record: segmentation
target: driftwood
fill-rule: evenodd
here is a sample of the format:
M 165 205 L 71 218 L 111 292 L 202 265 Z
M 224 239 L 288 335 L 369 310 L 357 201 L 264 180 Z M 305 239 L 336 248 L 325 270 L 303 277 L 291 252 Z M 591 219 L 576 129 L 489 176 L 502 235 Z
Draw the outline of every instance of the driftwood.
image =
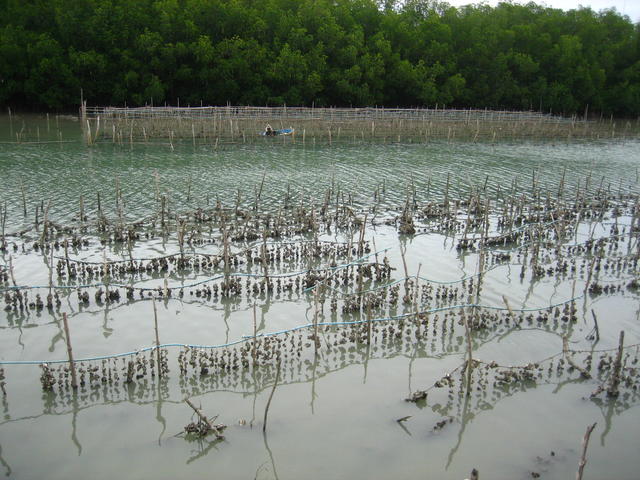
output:
M 572 367 L 580 372 L 582 377 L 588 380 L 591 376 L 588 371 L 587 371 L 582 367 L 576 364 L 573 360 L 569 352 L 568 345 L 568 340 L 566 336 L 562 336 L 563 344 L 563 352 L 564 356 L 571 367 Z
M 417 402 L 421 400 L 425 400 L 427 397 L 427 391 L 419 390 L 418 390 L 405 399 L 405 401 L 410 402 Z
M 226 425 L 218 424 L 213 424 L 211 420 L 206 417 L 199 408 L 198 408 L 186 397 L 185 401 L 194 411 L 200 420 L 197 423 L 193 422 L 184 427 L 187 433 L 193 433 L 199 436 L 204 437 L 210 433 L 214 433 L 217 439 L 224 439 L 222 432 L 226 427 Z
M 590 436 L 592 432 L 596 425 L 596 423 L 588 427 L 582 441 L 582 455 L 579 464 L 578 470 L 576 476 L 576 480 L 581 480 L 582 478 L 584 468 L 586 464 L 586 454 L 588 446 Z

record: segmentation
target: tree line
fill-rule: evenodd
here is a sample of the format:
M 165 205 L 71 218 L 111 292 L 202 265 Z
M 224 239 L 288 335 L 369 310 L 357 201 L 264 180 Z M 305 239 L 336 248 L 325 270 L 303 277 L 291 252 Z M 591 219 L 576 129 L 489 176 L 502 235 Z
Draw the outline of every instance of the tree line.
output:
M 586 7 L 565 11 L 531 3 L 524 5 L 502 3 L 495 7 L 479 4 L 455 8 L 446 3 L 428 0 L 85 0 L 0 0 L 4 13 L 0 18 L 0 105 L 17 109 L 69 111 L 78 108 L 81 90 L 89 105 L 202 104 L 341 106 L 438 106 L 549 111 L 564 114 L 591 112 L 635 117 L 640 114 L 640 25 L 612 10 L 594 11 Z

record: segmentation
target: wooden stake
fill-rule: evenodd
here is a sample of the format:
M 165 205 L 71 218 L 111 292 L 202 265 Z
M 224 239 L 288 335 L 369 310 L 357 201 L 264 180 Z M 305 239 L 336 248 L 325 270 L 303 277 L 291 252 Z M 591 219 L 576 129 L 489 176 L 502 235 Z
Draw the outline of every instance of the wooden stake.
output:
M 473 364 L 472 351 L 472 342 L 470 328 L 468 322 L 468 317 L 466 314 L 464 317 L 464 323 L 467 342 L 467 357 L 468 355 L 466 370 L 466 396 L 469 397 L 471 393 L 471 380 Z
M 405 255 L 406 251 L 406 247 L 404 249 L 402 244 L 400 244 L 400 249 L 401 257 L 405 274 L 405 283 L 404 281 L 405 286 L 405 290 L 408 290 L 407 289 L 407 285 L 409 278 Z M 407 293 L 406 291 L 404 292 Z
M 266 243 L 267 245 L 267 237 L 268 233 L 265 227 L 263 231 L 263 235 L 262 256 L 262 262 L 264 274 L 265 291 L 269 292 L 268 262 L 267 249 Z
M 23 205 L 23 212 L 25 218 L 27 216 L 26 197 L 25 188 L 23 182 L 21 178 L 20 183 L 21 190 Z
M 502 296 L 504 302 L 506 306 L 508 311 L 512 318 L 515 318 L 514 313 L 505 295 Z
M 315 354 L 317 357 L 318 346 L 319 348 L 318 327 L 318 288 L 314 288 L 314 318 L 313 322 L 314 328 L 314 340 Z
M 447 173 L 447 180 L 445 188 L 444 207 L 446 209 L 446 213 L 448 213 L 449 199 L 449 193 L 450 177 L 450 173 Z
M 367 345 L 371 344 L 372 327 L 371 302 L 367 302 L 367 310 L 366 314 L 367 324 Z
M 80 195 L 80 201 L 79 199 L 80 209 L 80 224 L 82 225 L 84 221 L 84 202 L 83 195 Z
M 127 247 L 130 263 L 130 267 L 133 272 L 134 264 L 132 253 L 132 242 L 131 237 L 128 232 L 127 237 Z
M 257 352 L 256 348 L 257 336 L 257 322 L 256 305 L 254 301 L 253 308 L 253 336 L 252 353 L 253 365 L 255 366 L 257 362 Z
M 421 263 L 419 263 L 415 279 L 415 286 L 413 303 L 414 307 L 414 312 L 417 316 L 418 310 L 418 304 L 419 286 Z
M 44 242 L 48 237 L 48 229 L 49 223 L 48 218 L 48 214 L 51 202 L 51 200 L 49 200 L 47 204 L 47 206 L 44 212 L 43 230 L 41 240 L 41 244 L 44 244 Z
M 263 174 L 259 188 L 256 192 L 255 205 L 255 210 L 258 211 L 259 207 L 260 200 L 266 176 L 266 168 L 263 172 Z
M 154 326 L 156 342 L 156 348 L 157 366 L 158 378 L 162 377 L 161 361 L 160 350 L 160 346 L 158 326 L 157 309 L 155 299 L 152 298 L 152 302 L 154 314 Z
M 610 384 L 607 390 L 607 396 L 612 397 L 617 397 L 619 393 L 618 388 L 620 381 L 620 374 L 622 363 L 622 355 L 624 343 L 624 330 L 621 330 L 619 337 L 619 345 L 616 357 L 613 368 L 613 372 L 611 378 Z
M 14 287 L 18 286 L 17 285 L 14 275 L 13 267 L 12 262 L 12 258 L 13 257 L 9 256 L 9 270 L 11 279 Z
M 563 344 L 563 353 L 569 365 L 580 372 L 582 377 L 588 379 L 592 377 L 587 370 L 581 367 L 575 363 L 570 355 L 568 345 L 568 340 L 567 336 L 562 336 Z
M 361 229 L 358 244 L 358 253 L 361 257 L 364 253 L 364 240 L 366 224 L 367 221 L 368 213 L 366 213 L 363 221 L 361 225 Z
M 592 308 L 591 312 L 594 320 L 595 328 L 596 342 L 599 341 L 599 329 L 596 315 L 594 310 Z
M 63 314 L 63 322 L 68 355 L 71 372 L 72 380 L 71 386 L 75 391 L 77 388 L 77 380 L 74 361 L 70 336 L 67 317 L 67 313 L 65 311 Z
M 6 202 L 5 200 L 4 206 L 2 210 L 0 210 L 1 235 L 2 239 L 2 243 L 0 243 L 0 247 L 1 249 L 4 245 L 5 237 L 5 231 L 7 215 L 7 207 Z M 37 211 L 37 206 L 36 208 L 36 213 Z
M 230 267 L 229 262 L 230 262 L 229 255 L 229 235 L 223 223 L 222 227 L 223 233 L 223 246 L 224 268 L 224 275 L 225 279 L 224 282 L 225 288 L 228 288 L 229 284 Z
M 65 258 L 68 280 L 71 280 L 71 270 L 69 257 L 68 252 L 68 241 L 66 238 L 63 243 L 64 246 Z
M 49 297 L 52 297 L 52 290 L 53 286 L 52 279 L 54 266 L 54 262 L 53 257 L 54 249 L 52 245 L 50 247 L 49 274 Z
M 164 230 L 165 222 L 165 212 L 166 200 L 166 196 L 164 195 L 162 195 L 161 200 L 161 226 Z

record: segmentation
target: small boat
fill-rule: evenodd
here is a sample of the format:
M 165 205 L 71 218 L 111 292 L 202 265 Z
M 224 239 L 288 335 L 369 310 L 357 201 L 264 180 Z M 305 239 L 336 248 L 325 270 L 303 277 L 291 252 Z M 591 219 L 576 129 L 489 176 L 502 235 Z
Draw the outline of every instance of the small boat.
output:
M 282 129 L 276 130 L 271 130 L 269 134 L 266 130 L 260 133 L 260 135 L 265 136 L 273 136 L 286 135 L 290 135 L 294 134 L 295 130 L 295 129 L 291 127 L 289 128 Z

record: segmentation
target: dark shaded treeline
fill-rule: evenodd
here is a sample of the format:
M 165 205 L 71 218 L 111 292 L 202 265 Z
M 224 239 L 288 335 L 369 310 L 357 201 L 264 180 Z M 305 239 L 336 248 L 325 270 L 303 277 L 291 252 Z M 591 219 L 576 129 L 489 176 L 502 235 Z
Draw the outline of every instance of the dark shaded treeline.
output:
M 192 104 L 273 104 L 331 106 L 435 106 L 542 110 L 567 114 L 589 112 L 633 116 L 640 114 L 640 27 L 614 11 L 573 10 L 566 12 L 529 3 L 526 7 L 504 3 L 494 8 L 480 5 L 458 8 L 428 0 L 387 1 L 355 0 L 0 0 L 0 105 L 26 109 L 71 110 L 78 108 L 81 90 L 90 105 Z

